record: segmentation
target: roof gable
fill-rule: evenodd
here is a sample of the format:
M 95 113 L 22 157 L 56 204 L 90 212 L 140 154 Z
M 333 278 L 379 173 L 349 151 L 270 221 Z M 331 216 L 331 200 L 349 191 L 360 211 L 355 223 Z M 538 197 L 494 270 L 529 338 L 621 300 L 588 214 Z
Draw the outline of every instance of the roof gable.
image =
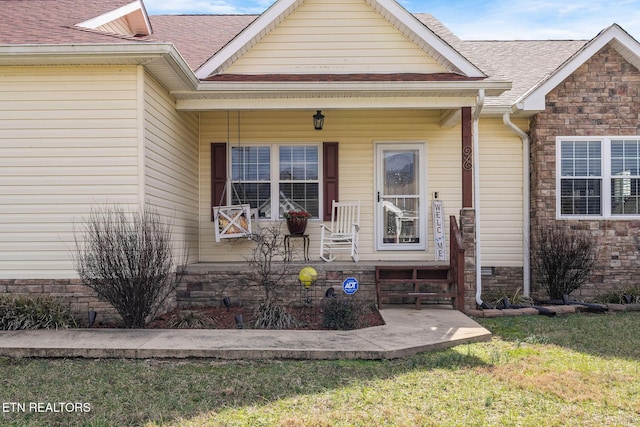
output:
M 140 0 L 136 0 L 114 10 L 77 24 L 75 26 L 123 36 L 146 35 L 151 34 L 152 30 L 145 8 Z
M 640 43 L 632 37 L 617 24 L 613 25 L 604 30 L 594 38 L 586 44 L 545 79 L 540 82 L 516 101 L 516 108 L 527 111 L 541 111 L 545 109 L 545 96 L 555 88 L 604 47 L 609 44 L 631 64 L 640 70 Z
M 385 73 L 391 70 L 382 63 L 376 64 L 374 59 L 388 61 L 398 70 L 398 62 L 401 56 L 405 72 L 439 73 L 455 73 L 470 77 L 487 77 L 480 70 L 393 0 L 354 0 L 348 1 L 316 0 L 278 0 L 236 37 L 200 67 L 195 74 L 201 79 L 224 73 L 251 73 L 253 69 L 265 73 L 283 74 L 328 73 Z M 284 61 L 279 67 L 273 60 L 271 67 L 265 70 L 266 61 L 259 61 L 279 54 Z M 352 25 L 354 17 L 358 17 L 358 25 Z

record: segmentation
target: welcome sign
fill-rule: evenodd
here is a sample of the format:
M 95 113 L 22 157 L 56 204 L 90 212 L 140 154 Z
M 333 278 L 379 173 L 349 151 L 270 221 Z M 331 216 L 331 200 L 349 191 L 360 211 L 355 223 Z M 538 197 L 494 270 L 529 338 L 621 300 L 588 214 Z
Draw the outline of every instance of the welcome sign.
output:
M 434 200 L 432 205 L 434 233 L 435 253 L 435 261 L 445 261 L 447 257 L 445 235 L 445 225 L 443 207 L 442 201 Z

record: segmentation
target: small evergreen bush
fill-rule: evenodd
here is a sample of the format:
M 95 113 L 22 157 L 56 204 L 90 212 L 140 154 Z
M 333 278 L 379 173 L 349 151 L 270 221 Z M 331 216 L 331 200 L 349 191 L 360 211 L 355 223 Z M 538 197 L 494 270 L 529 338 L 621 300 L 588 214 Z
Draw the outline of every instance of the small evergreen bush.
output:
M 346 296 L 330 297 L 324 300 L 323 315 L 323 327 L 333 330 L 348 330 L 357 329 L 364 326 L 361 321 L 361 316 L 371 311 L 368 306 L 352 297 Z
M 60 302 L 49 296 L 36 295 L 38 296 L 6 294 L 0 296 L 0 330 L 56 329 L 63 328 L 78 327 L 78 323 L 69 310 L 61 305 Z

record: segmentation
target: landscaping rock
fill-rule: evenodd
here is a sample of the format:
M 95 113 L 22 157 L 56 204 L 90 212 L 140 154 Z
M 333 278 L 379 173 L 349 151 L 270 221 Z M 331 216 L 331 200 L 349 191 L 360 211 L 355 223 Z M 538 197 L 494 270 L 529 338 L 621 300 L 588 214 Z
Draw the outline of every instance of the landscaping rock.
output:
M 483 318 L 484 317 L 487 318 L 495 318 L 504 316 L 503 310 L 491 309 L 490 309 L 483 310 L 484 314 Z
M 576 311 L 576 307 L 578 306 L 572 305 L 553 305 L 551 306 L 544 306 L 549 310 L 554 312 L 557 314 L 569 314 L 577 312 Z
M 466 310 L 466 314 L 472 317 L 476 317 L 481 318 L 485 317 L 484 314 L 484 310 L 472 309 L 468 309 L 470 310 Z
M 505 316 L 521 316 L 526 314 L 523 309 L 503 309 L 502 312 Z
M 622 312 L 627 311 L 627 306 L 624 304 L 617 304 L 611 303 L 606 305 L 608 307 L 610 311 L 617 312 Z

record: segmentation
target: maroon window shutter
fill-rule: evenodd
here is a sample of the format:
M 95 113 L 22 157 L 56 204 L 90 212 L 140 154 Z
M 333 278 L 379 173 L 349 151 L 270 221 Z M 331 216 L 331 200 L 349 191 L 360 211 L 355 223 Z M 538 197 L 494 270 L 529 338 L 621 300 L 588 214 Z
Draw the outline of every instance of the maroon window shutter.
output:
M 211 143 L 211 207 L 220 206 L 222 200 L 222 205 L 226 205 L 226 200 L 222 199 L 224 198 L 227 178 L 227 152 L 226 143 Z
M 323 142 L 323 149 L 323 205 L 322 219 L 326 221 L 331 220 L 332 201 L 334 200 L 338 201 L 339 180 L 338 179 L 338 142 Z

